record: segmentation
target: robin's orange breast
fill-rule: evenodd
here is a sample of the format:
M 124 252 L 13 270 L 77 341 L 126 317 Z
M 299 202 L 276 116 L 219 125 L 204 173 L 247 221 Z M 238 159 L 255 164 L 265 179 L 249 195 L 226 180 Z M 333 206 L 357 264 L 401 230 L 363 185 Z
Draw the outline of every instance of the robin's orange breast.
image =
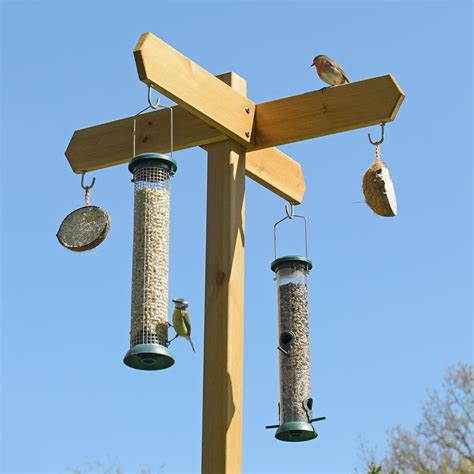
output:
M 317 70 L 318 75 L 320 75 L 324 73 L 326 71 L 323 64 L 319 61 L 316 61 L 315 65 Z

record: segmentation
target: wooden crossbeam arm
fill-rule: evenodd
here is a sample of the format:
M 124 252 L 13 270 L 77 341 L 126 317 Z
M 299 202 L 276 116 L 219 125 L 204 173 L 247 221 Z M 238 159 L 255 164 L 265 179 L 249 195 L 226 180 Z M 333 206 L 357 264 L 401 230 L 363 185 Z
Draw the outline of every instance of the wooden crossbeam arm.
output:
M 355 82 L 342 86 L 328 88 L 262 103 L 257 105 L 231 88 L 225 85 L 214 76 L 151 33 L 143 33 L 134 51 L 139 78 L 176 102 L 210 125 L 242 144 L 249 150 L 269 147 L 363 127 L 394 120 L 404 98 L 403 92 L 393 77 L 389 75 Z
M 133 116 L 119 120 L 75 131 L 66 151 L 66 156 L 73 171 L 77 173 L 95 170 L 130 162 L 132 155 L 132 142 Z M 305 192 L 304 176 L 300 164 L 276 148 L 269 148 L 247 152 L 246 175 L 260 184 L 289 202 L 301 203 Z M 174 106 L 174 150 L 180 150 L 196 146 L 203 146 L 227 140 L 227 137 L 179 106 Z M 170 131 L 169 110 L 160 110 L 137 116 L 137 131 L 136 150 L 137 154 L 147 151 L 166 153 L 170 151 Z
M 293 96 L 257 104 L 254 148 L 265 148 L 365 127 L 394 120 L 405 97 L 402 90 L 394 78 L 390 75 L 386 75 L 340 86 L 327 88 Z
M 74 172 L 91 171 L 129 162 L 132 157 L 132 144 L 133 116 L 119 120 L 75 131 L 66 151 L 66 156 Z M 297 204 L 301 203 L 306 189 L 301 165 L 278 149 L 270 148 L 247 152 L 246 175 L 271 191 L 288 201 Z M 227 140 L 227 136 L 180 106 L 173 106 L 174 122 L 174 142 L 173 147 L 176 151 L 197 146 L 207 147 L 206 145 Z M 166 153 L 170 152 L 170 112 L 165 109 L 150 112 L 136 117 L 136 154 L 148 151 Z M 215 76 L 225 84 L 241 79 L 236 73 L 229 72 Z
M 134 54 L 139 78 L 183 107 L 229 137 L 246 146 L 250 144 L 255 111 L 255 103 L 219 80 L 212 74 L 173 48 L 165 42 L 150 32 L 142 34 L 134 50 Z
M 75 131 L 66 150 L 65 154 L 73 171 L 77 173 L 96 170 L 129 162 L 132 158 L 133 150 L 132 144 L 133 136 L 133 117 L 127 117 L 118 120 L 81 129 Z M 226 140 L 226 136 L 180 106 L 173 106 L 174 123 L 173 132 L 174 136 L 173 147 L 175 151 Z M 170 150 L 170 110 L 162 109 L 139 115 L 136 119 L 136 154 L 150 151 L 167 154 Z
M 247 175 L 286 199 L 300 202 L 304 191 L 304 182 L 300 165 L 277 151 L 252 155 L 248 152 L 267 147 L 354 129 L 394 120 L 404 98 L 404 94 L 393 77 L 387 75 L 358 82 L 258 104 L 256 115 L 256 144 L 248 148 Z M 89 171 L 128 162 L 131 158 L 133 121 L 131 117 L 75 131 L 65 153 L 74 172 Z M 202 146 L 226 140 L 227 136 L 180 106 L 175 106 L 174 111 L 174 149 L 179 150 L 195 146 Z M 159 110 L 139 116 L 137 120 L 137 153 L 151 150 L 164 153 L 169 152 L 169 111 Z M 281 189 L 281 170 L 285 170 L 291 182 L 285 181 L 285 190 Z M 274 182 L 277 177 L 280 183 Z

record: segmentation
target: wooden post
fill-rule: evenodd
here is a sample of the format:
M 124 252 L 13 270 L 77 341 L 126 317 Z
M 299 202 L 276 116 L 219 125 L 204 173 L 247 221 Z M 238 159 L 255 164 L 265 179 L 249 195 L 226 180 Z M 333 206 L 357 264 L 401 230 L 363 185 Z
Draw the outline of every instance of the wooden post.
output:
M 244 307 L 244 237 L 245 191 L 245 149 L 232 140 L 208 145 L 208 177 L 207 204 L 205 306 L 204 364 L 203 397 L 202 474 L 219 474 L 242 473 L 242 413 L 243 391 L 243 341 Z M 245 81 L 232 73 L 228 78 L 232 87 L 245 94 Z

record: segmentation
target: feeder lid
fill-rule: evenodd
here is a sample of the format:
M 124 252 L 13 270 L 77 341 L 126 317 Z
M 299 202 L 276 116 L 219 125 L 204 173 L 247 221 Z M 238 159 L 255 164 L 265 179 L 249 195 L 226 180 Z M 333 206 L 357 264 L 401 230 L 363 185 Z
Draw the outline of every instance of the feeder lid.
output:
M 272 271 L 276 272 L 277 271 L 284 268 L 289 268 L 296 267 L 300 266 L 305 268 L 305 270 L 310 271 L 313 266 L 311 260 L 305 257 L 301 256 L 285 256 L 276 259 L 272 262 L 271 267 Z
M 156 167 L 163 168 L 169 171 L 172 176 L 177 170 L 177 164 L 175 160 L 171 157 L 167 155 L 159 153 L 141 153 L 143 154 L 136 155 L 130 162 L 128 166 L 129 171 L 133 173 L 137 168 L 152 167 Z
M 123 360 L 126 365 L 132 368 L 143 370 L 158 370 L 168 368 L 174 364 L 174 359 L 169 350 L 164 346 L 154 343 L 148 343 L 146 344 L 138 344 L 134 346 L 128 351 Z
M 282 441 L 295 442 L 308 441 L 316 438 L 318 435 L 311 424 L 307 422 L 301 421 L 290 421 L 280 425 L 275 434 L 275 438 Z

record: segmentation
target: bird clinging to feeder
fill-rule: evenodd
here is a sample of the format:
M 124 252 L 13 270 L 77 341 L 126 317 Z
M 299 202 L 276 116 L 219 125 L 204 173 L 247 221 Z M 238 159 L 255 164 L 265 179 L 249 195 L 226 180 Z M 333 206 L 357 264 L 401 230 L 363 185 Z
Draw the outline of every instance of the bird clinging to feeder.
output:
M 191 339 L 191 324 L 189 312 L 189 303 L 182 298 L 178 298 L 171 300 L 175 303 L 175 308 L 173 314 L 173 327 L 176 331 L 176 335 L 174 339 L 179 336 L 183 337 L 188 340 L 190 344 L 193 351 L 196 352 L 193 343 Z
M 325 82 L 330 86 L 334 86 L 339 85 L 346 84 L 350 82 L 347 76 L 342 68 L 333 60 L 329 56 L 325 55 L 317 55 L 313 60 L 313 62 L 310 67 L 315 66 L 318 76 Z

